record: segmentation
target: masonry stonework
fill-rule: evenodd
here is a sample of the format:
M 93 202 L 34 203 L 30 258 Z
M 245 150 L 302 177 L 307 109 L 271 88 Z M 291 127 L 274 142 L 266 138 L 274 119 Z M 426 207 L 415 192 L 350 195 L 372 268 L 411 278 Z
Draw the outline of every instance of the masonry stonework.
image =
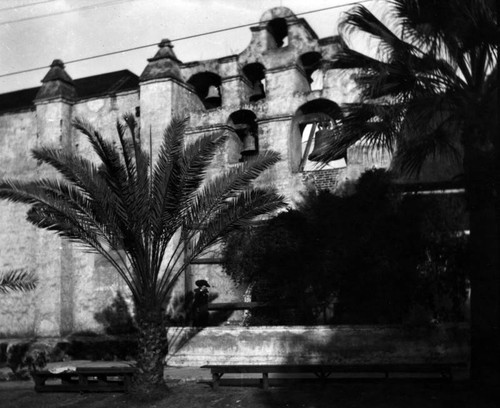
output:
M 54 175 L 30 157 L 30 148 L 49 144 L 93 158 L 93 154 L 84 137 L 70 127 L 75 116 L 85 118 L 110 139 L 116 138 L 115 122 L 125 113 L 135 113 L 140 124 L 141 141 L 148 149 L 151 134 L 153 158 L 159 147 L 163 130 L 173 116 L 189 116 L 187 135 L 188 142 L 207 132 L 229 132 L 229 142 L 218 153 L 210 175 L 244 160 L 251 155 L 270 149 L 280 152 L 282 161 L 258 179 L 257 184 L 274 184 L 293 206 L 307 188 L 334 189 L 347 178 L 356 178 L 366 168 L 388 165 L 389 159 L 385 151 L 374 157 L 364 146 L 354 146 L 346 152 L 347 161 L 339 161 L 334 167 L 322 170 L 309 161 L 304 147 L 311 127 L 326 121 L 334 125 L 339 116 L 341 104 L 356 101 L 358 97 L 350 74 L 330 67 L 327 60 L 338 51 L 337 37 L 319 39 L 305 20 L 297 17 L 288 8 L 276 7 L 264 13 L 259 24 L 251 28 L 252 37 L 249 46 L 239 54 L 206 61 L 180 62 L 169 40 L 161 40 L 157 53 L 148 62 L 140 78 L 128 71 L 122 71 L 73 80 L 66 71 L 62 62 L 56 59 L 39 87 L 0 95 L 0 177 L 30 179 Z M 57 336 L 74 331 L 102 329 L 93 316 L 110 303 L 118 290 L 126 293 L 125 285 L 116 273 L 98 256 L 84 252 L 77 245 L 62 241 L 54 234 L 36 229 L 25 220 L 27 207 L 0 202 L 0 271 L 22 268 L 35 271 L 41 281 L 35 291 L 25 294 L 9 294 L 0 297 L 0 336 Z M 208 259 L 201 259 L 189 268 L 176 290 L 177 295 L 190 290 L 195 279 L 204 278 L 210 282 L 219 302 L 243 300 L 243 291 L 224 275 L 215 254 Z

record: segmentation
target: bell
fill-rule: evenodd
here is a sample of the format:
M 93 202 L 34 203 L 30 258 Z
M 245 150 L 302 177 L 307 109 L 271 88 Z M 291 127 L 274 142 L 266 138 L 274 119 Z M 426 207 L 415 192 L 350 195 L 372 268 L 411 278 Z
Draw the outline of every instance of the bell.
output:
M 260 81 L 256 81 L 253 88 L 252 92 L 249 98 L 250 102 L 253 102 L 261 99 L 265 97 L 264 89 L 262 84 Z
M 252 134 L 248 133 L 244 136 L 243 141 L 243 147 L 241 151 L 241 155 L 243 156 L 247 155 L 251 155 L 257 152 L 257 148 L 256 139 Z
M 207 95 L 204 100 L 205 104 L 211 107 L 215 107 L 220 106 L 221 102 L 221 98 L 220 96 L 219 89 L 215 86 L 209 86 L 208 90 Z
M 318 158 L 321 154 L 323 154 L 328 146 L 329 139 L 334 138 L 334 130 L 330 129 L 322 129 L 315 132 L 314 147 L 313 151 L 309 154 L 308 159 L 312 161 L 319 161 Z M 332 159 L 337 161 L 337 158 Z M 344 156 L 340 156 L 340 158 Z
M 244 123 L 236 123 L 238 124 L 234 124 L 233 127 L 238 135 L 242 138 L 243 138 L 246 133 L 247 132 L 248 132 L 250 127 L 248 124 Z

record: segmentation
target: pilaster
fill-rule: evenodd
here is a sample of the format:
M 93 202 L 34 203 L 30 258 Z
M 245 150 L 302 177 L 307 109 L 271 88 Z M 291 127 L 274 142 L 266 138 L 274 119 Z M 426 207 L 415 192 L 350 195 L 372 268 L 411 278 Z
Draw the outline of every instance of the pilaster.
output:
M 190 87 L 185 83 L 180 70 L 181 61 L 177 59 L 173 50 L 173 46 L 167 38 L 158 43 L 159 49 L 154 57 L 149 59 L 146 67 L 140 77 L 140 99 L 141 125 L 143 140 L 147 140 L 146 145 L 149 145 L 149 136 L 151 132 L 153 160 L 156 156 L 163 137 L 163 131 L 174 116 L 188 116 L 191 110 L 203 108 L 197 96 Z
M 39 242 L 37 254 L 38 273 L 40 292 L 45 294 L 44 298 L 37 300 L 37 314 L 35 331 L 38 336 L 57 336 L 73 331 L 73 305 L 74 291 L 72 245 L 51 232 L 43 230 L 37 230 L 37 238 Z M 71 149 L 71 130 L 72 108 L 76 95 L 75 87 L 72 79 L 66 72 L 62 61 L 54 60 L 47 75 L 43 78 L 41 87 L 35 99 L 37 128 L 37 145 L 67 149 Z M 37 171 L 37 178 L 48 177 L 52 178 L 56 177 L 56 172 L 47 166 L 38 166 Z

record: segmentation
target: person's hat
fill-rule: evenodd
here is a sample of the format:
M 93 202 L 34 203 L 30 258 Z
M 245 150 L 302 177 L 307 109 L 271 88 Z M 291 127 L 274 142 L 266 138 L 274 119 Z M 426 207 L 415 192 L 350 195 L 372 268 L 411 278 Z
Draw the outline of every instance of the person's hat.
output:
M 209 283 L 206 280 L 203 279 L 195 281 L 195 285 L 201 288 L 203 286 L 210 287 Z

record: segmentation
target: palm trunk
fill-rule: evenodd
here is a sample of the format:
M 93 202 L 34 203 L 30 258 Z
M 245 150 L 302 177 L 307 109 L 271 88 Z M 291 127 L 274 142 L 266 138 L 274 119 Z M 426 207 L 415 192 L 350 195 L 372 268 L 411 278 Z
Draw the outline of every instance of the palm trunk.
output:
M 493 390 L 500 384 L 500 271 L 499 252 L 500 244 L 499 237 L 498 196 L 498 179 L 496 174 L 495 151 L 492 146 L 471 143 L 465 148 L 464 166 L 470 218 L 471 276 L 471 379 L 476 386 Z M 476 133 L 471 140 L 481 140 L 476 129 Z M 472 135 L 474 129 L 469 129 Z
M 155 400 L 164 396 L 167 390 L 163 376 L 164 366 L 164 361 L 167 351 L 166 325 L 165 316 L 162 309 L 158 307 L 150 306 L 148 307 L 137 307 L 138 343 L 138 349 L 137 364 L 138 372 L 135 378 L 134 385 L 131 392 L 143 400 Z

